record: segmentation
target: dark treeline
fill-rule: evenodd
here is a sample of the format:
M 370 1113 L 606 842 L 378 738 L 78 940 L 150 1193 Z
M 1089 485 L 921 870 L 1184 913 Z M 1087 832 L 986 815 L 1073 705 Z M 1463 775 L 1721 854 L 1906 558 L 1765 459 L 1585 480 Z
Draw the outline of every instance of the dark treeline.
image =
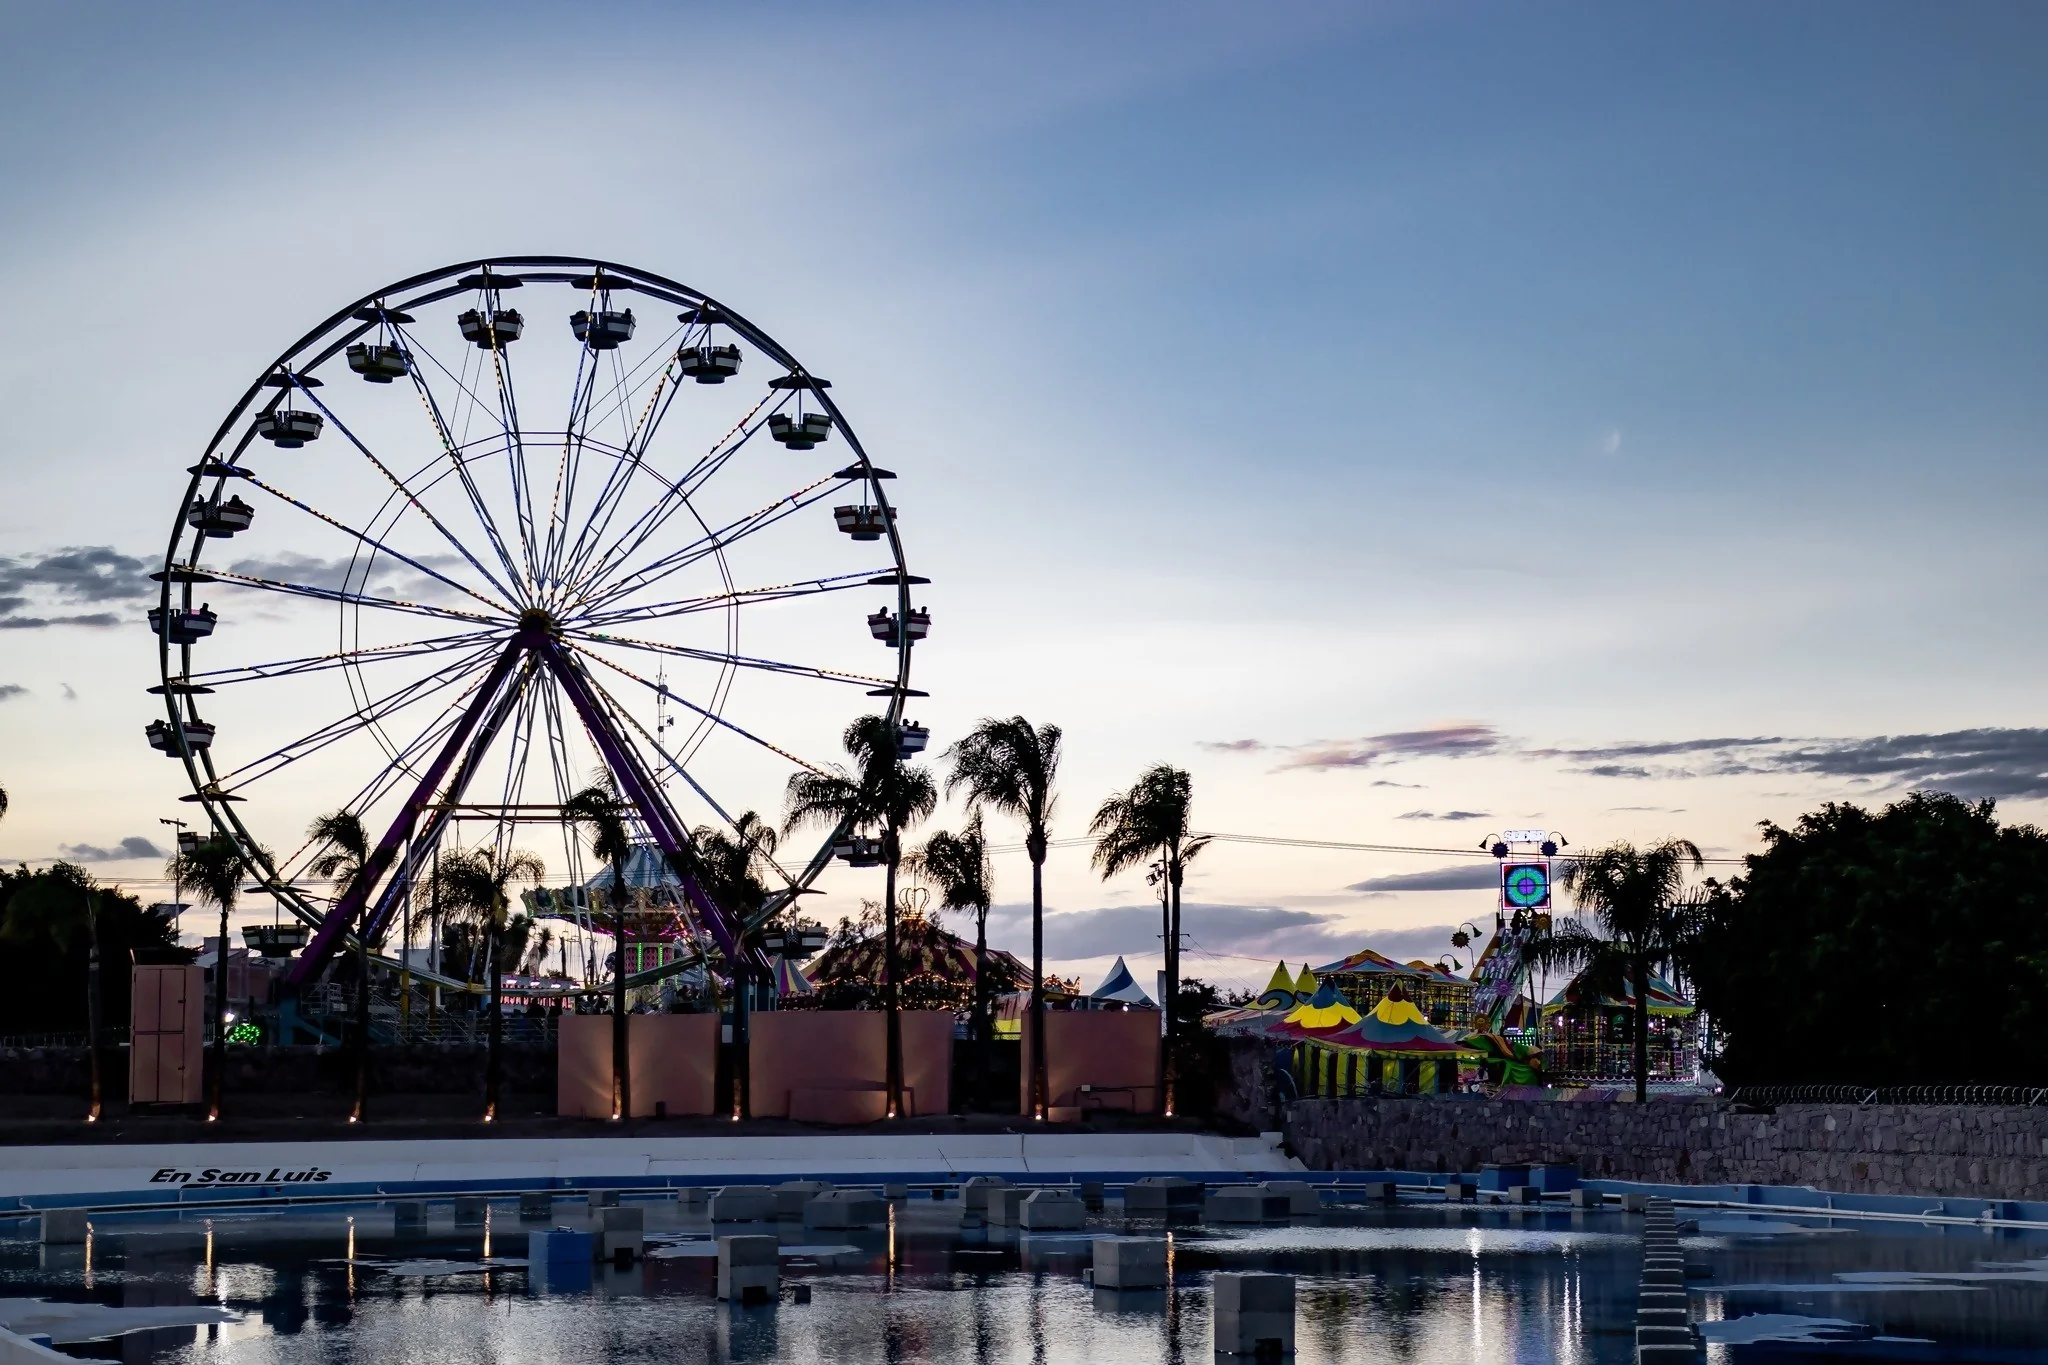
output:
M 1787 829 L 1766 823 L 1764 853 L 1750 856 L 1746 874 L 1712 890 L 1683 965 L 1720 1038 L 1719 1074 L 1730 1084 L 1833 1083 L 1884 1085 L 1977 1083 L 2048 1084 L 2048 1059 L 2038 1045 L 2048 1026 L 2048 834 L 2031 825 L 2000 826 L 1990 800 L 1974 804 L 1940 793 L 1917 793 L 1876 813 L 1848 804 L 1828 804 Z
M 120 1028 L 129 1024 L 131 955 L 140 951 L 148 961 L 191 961 L 194 953 L 179 949 L 172 925 L 117 888 L 98 885 L 84 869 L 65 862 L 46 869 L 0 871 L 0 962 L 5 968 L 5 988 L 0 990 L 0 1035 L 85 1032 L 88 1019 L 88 966 L 91 941 L 96 927 L 101 950 L 103 1027 Z

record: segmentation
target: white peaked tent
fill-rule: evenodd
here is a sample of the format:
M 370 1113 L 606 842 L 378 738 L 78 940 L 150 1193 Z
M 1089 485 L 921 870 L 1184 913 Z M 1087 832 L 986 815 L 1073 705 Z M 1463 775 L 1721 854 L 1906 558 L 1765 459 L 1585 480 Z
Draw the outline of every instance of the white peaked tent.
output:
M 1119 1004 L 1135 1008 L 1157 1008 L 1134 979 L 1123 958 L 1119 956 L 1104 982 L 1090 994 L 1089 1000 L 1096 1005 Z

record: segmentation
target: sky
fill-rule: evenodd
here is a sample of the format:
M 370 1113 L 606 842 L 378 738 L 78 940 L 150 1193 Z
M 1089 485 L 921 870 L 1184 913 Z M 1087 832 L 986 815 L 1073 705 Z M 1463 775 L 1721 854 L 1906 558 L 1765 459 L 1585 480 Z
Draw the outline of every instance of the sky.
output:
M 935 754 L 983 715 L 1020 713 L 1066 730 L 1056 839 L 1081 840 L 1096 805 L 1158 761 L 1192 772 L 1201 830 L 1336 843 L 1469 849 L 1502 827 L 1557 829 L 1576 847 L 1680 835 L 1727 859 L 1827 799 L 1879 804 L 1920 786 L 1996 800 L 2009 819 L 2040 820 L 2048 786 L 2048 722 L 2038 701 L 2048 309 L 2045 12 L 2027 4 L 1194 5 L 424 5 L 371 23 L 349 8 L 0 6 L 0 468 L 1 859 L 74 858 L 151 896 L 182 779 L 142 742 L 156 660 L 141 610 L 191 463 L 256 373 L 317 319 L 388 280 L 491 253 L 587 254 L 678 278 L 738 306 L 823 374 L 875 460 L 898 472 L 906 552 L 935 622 L 915 665 Z M 1432 959 L 1494 904 L 1486 859 L 1219 841 L 1190 874 L 1186 971 L 1226 985 L 1262 985 L 1276 955 L 1319 963 L 1362 945 Z M 1048 958 L 1092 981 L 1121 953 L 1148 983 L 1160 932 L 1143 876 L 1097 877 L 1083 843 L 1061 843 L 1047 868 Z M 1028 866 L 999 855 L 995 942 L 1028 944 Z M 810 909 L 830 919 L 880 892 L 873 873 L 834 869 Z M 271 816 L 302 827 L 315 797 Z

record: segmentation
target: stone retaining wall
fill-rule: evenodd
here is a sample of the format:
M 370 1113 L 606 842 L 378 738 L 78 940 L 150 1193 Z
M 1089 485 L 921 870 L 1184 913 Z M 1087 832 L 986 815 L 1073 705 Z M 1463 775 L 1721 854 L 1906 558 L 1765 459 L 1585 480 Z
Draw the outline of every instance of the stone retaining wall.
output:
M 1308 1167 L 1330 1170 L 1387 1169 L 1470 1172 L 1483 1163 L 1572 1162 L 1588 1177 L 1672 1183 L 1811 1186 L 1836 1192 L 2023 1200 L 2048 1200 L 2048 1107 L 1787 1105 L 1766 1113 L 1738 1112 L 1722 1100 L 1655 1099 L 1649 1103 L 1513 1101 L 1471 1096 L 1305 1100 L 1288 1105 L 1284 1126 L 1290 1148 Z

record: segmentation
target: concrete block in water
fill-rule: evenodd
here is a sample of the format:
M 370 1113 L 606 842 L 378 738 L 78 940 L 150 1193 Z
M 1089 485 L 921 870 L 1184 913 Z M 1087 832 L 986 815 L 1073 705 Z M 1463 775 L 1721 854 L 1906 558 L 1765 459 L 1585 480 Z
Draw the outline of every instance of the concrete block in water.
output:
M 486 1220 L 489 1204 L 487 1199 L 482 1197 L 466 1196 L 454 1199 L 454 1219 L 457 1226 L 481 1225 Z
M 1104 1187 L 1102 1182 L 1096 1181 L 1081 1182 L 1080 1196 L 1086 1209 L 1091 1212 L 1101 1212 L 1104 1201 Z
M 1146 1177 L 1123 1188 L 1125 1214 L 1162 1215 L 1179 1211 L 1195 1211 L 1202 1207 L 1205 1190 L 1200 1183 L 1178 1177 Z
M 707 1210 L 711 1193 L 708 1189 L 700 1186 L 681 1187 L 677 1192 L 677 1205 L 680 1210 L 698 1211 Z
M 614 1206 L 595 1210 L 598 1223 L 595 1252 L 597 1259 L 610 1260 L 624 1252 L 637 1259 L 644 1253 L 644 1234 L 645 1210 L 641 1207 Z
M 1529 1183 L 1543 1193 L 1565 1193 L 1578 1187 L 1579 1173 L 1576 1165 L 1567 1163 L 1536 1163 L 1529 1168 Z
M 1280 1194 L 1270 1194 L 1258 1186 L 1224 1186 L 1208 1196 L 1203 1206 L 1204 1221 L 1220 1223 L 1258 1223 L 1285 1220 L 1289 1215 L 1289 1198 Z
M 40 1240 L 45 1245 L 78 1245 L 88 1240 L 88 1216 L 86 1210 L 74 1209 L 45 1210 L 40 1219 Z
M 586 1196 L 589 1207 L 593 1209 L 618 1206 L 619 1198 L 616 1190 L 591 1190 L 586 1192 Z
M 910 1190 L 907 1184 L 897 1183 L 888 1183 L 883 1186 L 882 1194 L 885 1199 L 892 1203 L 898 1203 L 907 1202 L 910 1197 Z
M 554 1228 L 542 1230 L 531 1230 L 527 1236 L 529 1264 L 538 1265 L 579 1263 L 588 1264 L 593 1258 L 593 1235 L 581 1229 Z
M 1020 1227 L 1020 1218 L 1023 1201 L 1036 1191 L 1006 1186 L 988 1191 L 986 1206 L 986 1219 L 992 1226 Z
M 709 1199 L 710 1218 L 714 1222 L 759 1221 L 771 1219 L 775 1214 L 775 1196 L 767 1186 L 732 1185 L 722 1188 Z
M 1292 1354 L 1295 1346 L 1295 1277 L 1283 1274 L 1218 1272 L 1212 1279 L 1212 1303 L 1216 1352 L 1233 1355 Z
M 772 1235 L 718 1237 L 716 1292 L 717 1298 L 744 1302 L 772 1302 L 779 1294 L 778 1240 Z
M 1031 1230 L 1076 1230 L 1084 1227 L 1086 1210 L 1081 1201 L 1070 1192 L 1064 1190 L 1042 1189 L 1030 1194 L 1022 1203 L 1019 1214 L 1021 1227 Z
M 1475 1189 L 1472 1183 L 1461 1180 L 1451 1180 L 1446 1182 L 1443 1188 L 1445 1200 L 1449 1202 L 1469 1202 L 1475 1198 Z
M 553 1213 L 553 1196 L 547 1192 L 527 1192 L 520 1195 L 519 1204 L 519 1215 L 522 1220 L 534 1220 L 551 1218 Z
M 1289 1201 L 1289 1216 L 1315 1215 L 1321 1212 L 1321 1201 L 1314 1187 L 1304 1181 L 1282 1180 L 1266 1180 L 1258 1186 L 1269 1194 L 1285 1196 Z
M 1581 1186 L 1569 1191 L 1568 1197 L 1571 1206 L 1577 1208 L 1597 1208 L 1605 1205 L 1605 1197 L 1598 1192 Z
M 1390 1204 L 1396 1202 L 1398 1197 L 1398 1186 L 1392 1182 L 1367 1182 L 1363 1187 L 1363 1197 L 1365 1202 L 1372 1203 Z
M 776 1185 L 773 1189 L 775 1217 L 797 1219 L 805 1217 L 805 1208 L 812 1200 L 834 1188 L 829 1182 L 809 1180 L 792 1180 Z
M 1542 1203 L 1540 1190 L 1532 1185 L 1521 1185 L 1505 1190 L 1506 1203 L 1519 1205 L 1536 1205 Z
M 887 1201 L 871 1193 L 854 1190 L 830 1190 L 807 1202 L 802 1211 L 805 1227 L 828 1229 L 847 1229 L 887 1224 L 889 1216 L 889 1206 Z
M 423 1228 L 427 1221 L 428 1207 L 424 1201 L 397 1201 L 393 1206 L 395 1224 L 402 1229 L 416 1229 Z
M 1006 1187 L 1008 1182 L 999 1177 L 987 1176 L 974 1176 L 961 1185 L 961 1198 L 964 1211 L 985 1216 L 990 1191 Z
M 1093 1241 L 1093 1279 L 1095 1287 L 1113 1289 L 1144 1289 L 1165 1287 L 1167 1280 L 1166 1241 L 1159 1239 L 1115 1237 L 1099 1237 Z
M 1680 1345 L 1690 1348 L 1694 1343 L 1694 1335 L 1690 1326 L 1637 1325 L 1636 1333 L 1637 1345 Z
M 1621 1198 L 1621 1203 L 1624 1212 L 1639 1214 L 1645 1212 L 1648 1197 L 1639 1193 L 1622 1193 Z

